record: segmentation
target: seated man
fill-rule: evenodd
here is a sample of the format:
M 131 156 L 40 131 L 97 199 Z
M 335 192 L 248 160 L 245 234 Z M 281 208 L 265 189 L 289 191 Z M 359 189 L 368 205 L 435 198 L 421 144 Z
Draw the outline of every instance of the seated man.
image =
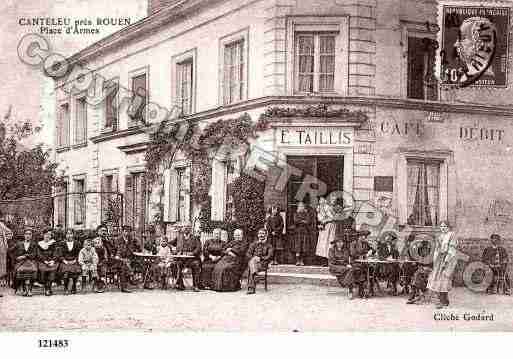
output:
M 399 252 L 397 249 L 397 237 L 392 233 L 385 233 L 384 240 L 379 242 L 377 248 L 378 258 L 382 260 L 399 259 Z M 397 295 L 397 283 L 399 279 L 399 267 L 395 264 L 383 264 L 380 269 L 380 277 L 386 280 L 388 284 L 388 287 L 392 287 L 392 295 Z
M 134 252 L 137 252 L 138 250 L 137 244 L 129 237 L 130 230 L 130 226 L 123 226 L 123 231 L 121 236 L 117 238 L 115 247 L 114 266 L 113 266 L 118 273 L 120 281 L 121 288 L 121 292 L 125 293 L 129 293 L 132 291 L 128 289 L 128 284 L 131 271 L 131 264 L 134 259 Z
M 251 243 L 246 254 L 247 259 L 249 260 L 248 265 L 249 270 L 248 277 L 248 285 L 247 294 L 255 294 L 256 285 L 255 278 L 256 274 L 260 271 L 265 270 L 268 266 L 273 257 L 273 249 L 272 245 L 268 242 L 267 237 L 267 231 L 265 228 L 261 228 L 258 232 L 258 238 L 256 242 Z
M 501 238 L 498 234 L 493 234 L 490 236 L 492 245 L 486 248 L 483 253 L 482 260 L 487 265 L 491 268 L 493 273 L 493 277 L 492 281 L 490 285 L 487 289 L 487 293 L 494 294 L 495 292 L 494 288 L 499 289 L 499 279 L 502 274 L 504 277 L 504 290 L 505 294 L 510 294 L 510 281 L 509 276 L 507 270 L 508 260 L 508 256 L 507 252 L 505 248 L 499 245 Z
M 188 255 L 192 258 L 180 258 L 177 262 L 177 283 L 176 285 L 178 290 L 185 290 L 185 286 L 183 280 L 183 269 L 187 268 L 191 269 L 193 278 L 193 291 L 198 292 L 200 285 L 201 261 L 201 250 L 202 252 L 201 243 L 199 237 L 192 235 L 190 226 L 182 227 L 181 235 L 178 236 L 176 248 L 178 254 Z
M 370 231 L 364 230 L 355 232 L 356 240 L 352 241 L 349 246 L 350 261 L 352 268 L 352 275 L 353 283 L 358 286 L 359 291 L 358 294 L 361 299 L 367 295 L 364 290 L 364 287 L 366 279 L 366 269 L 365 265 L 354 261 L 361 259 L 365 259 L 373 255 L 375 251 L 374 250 L 366 239 L 370 235 Z M 367 283 L 369 287 L 368 290 L 370 296 L 374 296 L 374 282 L 370 283 Z M 373 271 L 372 267 L 370 270 Z

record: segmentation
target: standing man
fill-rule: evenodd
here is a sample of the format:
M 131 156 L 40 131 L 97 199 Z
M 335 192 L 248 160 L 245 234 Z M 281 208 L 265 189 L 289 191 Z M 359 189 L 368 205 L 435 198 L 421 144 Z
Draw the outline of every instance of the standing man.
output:
M 265 228 L 261 228 L 258 232 L 258 240 L 254 242 L 250 245 L 246 255 L 249 260 L 248 267 L 249 267 L 248 282 L 248 287 L 247 294 L 255 294 L 256 283 L 255 282 L 255 277 L 258 272 L 266 269 L 273 256 L 273 248 L 271 244 L 267 241 L 267 232 Z
M 492 281 L 486 291 L 489 294 L 494 294 L 494 286 L 498 290 L 498 281 L 501 275 L 504 275 L 505 286 L 504 290 L 505 294 L 510 295 L 510 280 L 507 271 L 508 260 L 508 256 L 507 252 L 505 248 L 499 245 L 501 240 L 500 235 L 496 234 L 492 234 L 490 238 L 491 240 L 491 246 L 487 247 L 483 252 L 482 261 L 486 264 L 492 269 L 493 275 Z
M 131 268 L 130 264 L 134 257 L 134 254 L 137 250 L 135 243 L 131 239 L 129 235 L 131 228 L 126 225 L 122 227 L 122 235 L 117 239 L 116 244 L 116 249 L 114 258 L 116 262 L 118 273 L 120 277 L 121 288 L 121 292 L 125 293 L 129 293 L 132 291 L 127 288 L 128 281 L 131 272 Z
M 180 258 L 178 261 L 178 276 L 176 284 L 178 290 L 185 290 L 185 286 L 183 280 L 183 269 L 190 268 L 192 272 L 193 280 L 193 291 L 198 292 L 201 285 L 200 275 L 201 273 L 201 243 L 199 237 L 191 234 L 191 226 L 182 227 L 182 231 L 177 240 L 177 250 L 178 254 L 188 255 L 192 257 L 188 258 Z

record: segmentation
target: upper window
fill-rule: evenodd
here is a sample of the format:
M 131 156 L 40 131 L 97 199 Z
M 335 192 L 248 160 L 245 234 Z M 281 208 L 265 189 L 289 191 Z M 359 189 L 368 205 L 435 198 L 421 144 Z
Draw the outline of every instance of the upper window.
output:
M 75 139 L 74 144 L 85 144 L 87 140 L 87 107 L 86 96 L 78 98 L 76 102 L 76 110 L 75 133 Z
M 107 95 L 105 99 L 105 119 L 104 128 L 113 130 L 117 129 L 118 123 L 118 92 L 119 86 L 117 81 L 109 81 L 105 83 L 104 88 L 105 92 L 107 92 Z
M 190 115 L 193 111 L 193 60 L 194 59 L 190 58 L 186 60 L 177 64 L 176 66 L 177 76 L 177 88 L 176 92 L 177 98 L 177 105 L 180 109 L 180 112 L 184 115 Z
M 131 82 L 131 88 L 132 96 L 131 103 L 128 110 L 129 118 L 128 127 L 133 127 L 138 125 L 144 121 L 144 112 L 148 103 L 148 81 L 146 69 L 132 73 Z
M 428 38 L 408 37 L 408 53 L 407 92 L 407 98 L 427 100 L 438 100 L 438 83 L 434 74 L 434 70 L 435 52 L 436 46 L 433 46 L 434 41 Z
M 333 92 L 335 89 L 335 72 L 336 34 L 322 33 L 296 33 L 296 73 L 295 80 L 297 92 Z
M 439 160 L 421 159 L 407 159 L 407 224 L 411 225 L 430 226 L 434 226 L 439 224 L 440 218 L 439 209 L 440 211 L 440 166 L 441 162 Z
M 246 61 L 244 53 L 244 39 L 240 39 L 238 40 L 224 45 L 224 67 L 223 96 L 223 104 L 228 104 L 242 100 L 245 98 L 245 90 L 246 86 L 245 79 L 245 63 Z
M 59 105 L 58 122 L 59 120 L 58 126 L 57 147 L 65 147 L 69 146 L 69 130 L 70 114 L 69 103 Z

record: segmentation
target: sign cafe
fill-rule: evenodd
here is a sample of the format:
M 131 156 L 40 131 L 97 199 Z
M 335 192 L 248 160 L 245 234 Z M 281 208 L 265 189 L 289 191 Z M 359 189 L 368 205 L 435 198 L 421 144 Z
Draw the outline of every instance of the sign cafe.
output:
M 343 147 L 353 146 L 354 136 L 354 129 L 341 127 L 340 128 L 332 127 L 295 127 L 293 128 L 278 128 L 277 135 L 279 144 L 285 146 L 345 146 Z

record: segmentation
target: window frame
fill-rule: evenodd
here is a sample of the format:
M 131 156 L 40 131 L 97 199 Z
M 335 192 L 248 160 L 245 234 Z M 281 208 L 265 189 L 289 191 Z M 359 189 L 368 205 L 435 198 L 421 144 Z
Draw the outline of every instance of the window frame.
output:
M 287 68 L 286 84 L 287 94 L 292 95 L 339 95 L 344 96 L 348 95 L 349 75 L 349 15 L 326 16 L 287 16 L 286 20 L 287 26 L 287 41 L 286 64 Z M 332 91 L 315 92 L 320 84 L 314 85 L 314 92 L 303 92 L 298 90 L 298 69 L 297 42 L 298 34 L 305 34 L 307 33 L 317 36 L 325 34 L 335 34 L 335 50 L 334 87 Z M 314 55 L 314 63 L 321 61 L 315 59 L 315 52 Z M 314 66 L 314 81 L 315 79 L 315 72 L 316 68 Z
M 150 101 L 150 92 L 149 88 L 150 84 L 150 69 L 149 65 L 130 71 L 128 77 L 129 98 L 130 104 L 131 104 L 135 94 L 133 88 L 133 80 L 137 77 L 145 75 L 146 81 L 146 91 L 145 106 L 141 115 L 143 118 L 139 120 L 147 118 L 148 105 Z M 138 119 L 134 119 L 128 114 L 127 123 L 127 128 L 130 129 L 138 128 L 142 125 Z
M 240 102 L 245 101 L 249 98 L 249 67 L 250 63 L 249 52 L 249 27 L 245 28 L 223 37 L 219 39 L 219 69 L 218 74 L 219 78 L 218 103 L 221 106 L 229 106 Z M 243 74 L 242 79 L 243 87 L 241 90 L 241 98 L 230 102 L 225 102 L 225 75 L 224 77 L 225 69 L 225 54 L 226 46 L 242 41 L 243 41 L 242 55 L 244 56 L 243 60 Z
M 72 176 L 73 186 L 73 191 L 72 189 L 73 196 L 76 196 L 82 193 L 81 198 L 77 200 L 77 198 L 75 197 L 73 201 L 73 224 L 76 226 L 85 226 L 87 217 L 87 203 L 86 199 L 87 187 L 86 174 L 76 175 Z M 78 201 L 82 202 L 82 215 L 79 221 L 76 216 L 77 212 L 77 208 L 76 206 Z M 83 184 L 83 192 L 79 192 L 77 188 L 77 182 L 82 180 Z
M 103 83 L 103 91 L 107 87 L 113 82 L 117 87 L 116 93 L 114 97 L 114 100 L 116 104 L 115 109 L 115 121 L 109 126 L 107 126 L 108 104 L 108 95 L 105 96 L 105 101 L 103 111 L 104 118 L 102 124 L 102 132 L 113 132 L 119 129 L 120 113 L 119 109 L 120 107 L 119 97 L 120 87 L 120 77 L 115 77 L 108 80 Z
M 191 115 L 196 113 L 197 73 L 197 48 L 193 48 L 176 55 L 171 58 L 171 87 L 172 89 L 171 104 L 175 106 L 179 109 L 178 113 L 181 115 Z M 184 114 L 182 109 L 180 92 L 178 80 L 179 79 L 178 72 L 178 67 L 182 64 L 189 61 L 192 62 L 192 70 L 190 92 L 191 90 L 190 98 L 189 113 Z
M 456 208 L 456 199 L 455 195 L 456 189 L 454 158 L 454 153 L 450 150 L 441 149 L 425 151 L 421 150 L 400 148 L 395 156 L 395 167 L 396 169 L 394 187 L 394 200 L 397 205 L 399 224 L 407 225 L 408 209 L 408 201 L 407 197 L 408 193 L 407 175 L 408 161 L 417 160 L 431 161 L 440 163 L 439 176 L 439 192 L 438 223 L 445 221 L 453 222 L 455 218 Z M 436 226 L 409 225 L 412 227 L 419 228 L 432 228 Z
M 62 101 L 58 103 L 58 116 L 57 137 L 57 144 L 56 149 L 65 149 L 69 148 L 70 144 L 71 114 L 71 105 L 69 101 Z M 67 122 L 66 131 L 64 131 L 62 115 L 62 109 L 65 105 L 67 108 Z M 66 137 L 64 143 L 62 143 L 62 137 Z
M 75 146 L 83 146 L 87 145 L 88 121 L 88 110 L 87 95 L 84 91 L 80 94 L 75 96 L 75 104 L 74 115 L 75 113 L 73 144 Z M 84 136 L 83 141 L 79 142 L 78 139 L 78 135 L 79 105 L 80 101 L 84 103 L 84 112 L 85 110 L 83 129 L 84 127 Z

